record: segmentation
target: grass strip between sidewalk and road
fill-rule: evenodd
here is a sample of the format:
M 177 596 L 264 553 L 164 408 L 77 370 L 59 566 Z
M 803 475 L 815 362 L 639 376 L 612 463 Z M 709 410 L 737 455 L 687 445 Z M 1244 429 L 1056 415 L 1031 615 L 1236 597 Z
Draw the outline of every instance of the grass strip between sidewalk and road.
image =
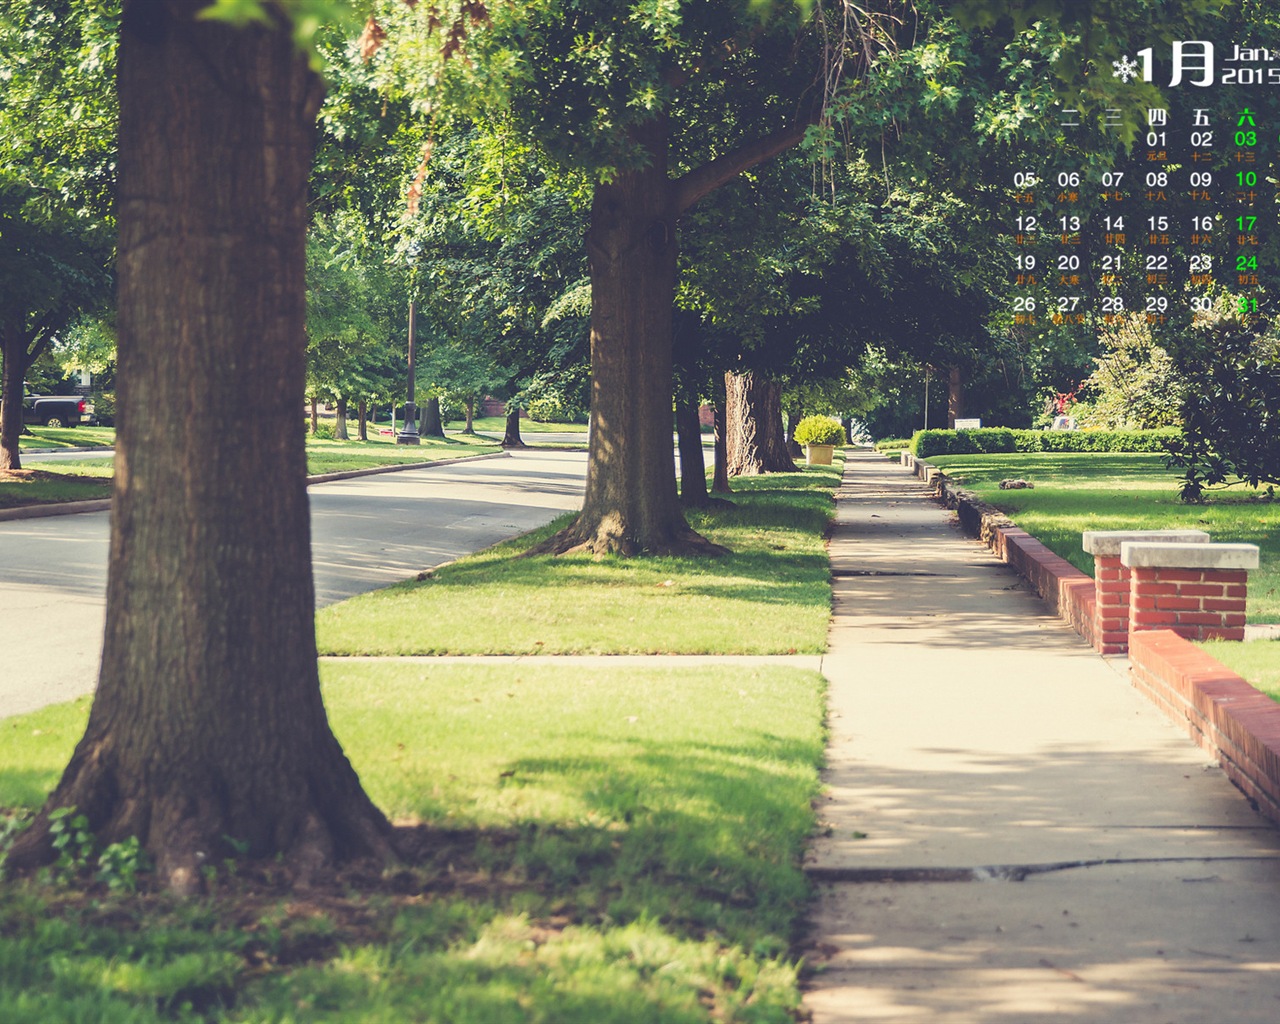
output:
M 26 428 L 26 432 L 19 436 L 19 452 L 33 451 L 99 447 L 108 448 L 115 444 L 115 428 L 82 426 L 57 428 L 32 425 Z
M 688 514 L 692 527 L 733 552 L 721 558 L 594 558 L 590 555 L 522 556 L 533 544 L 566 525 L 572 516 L 559 519 L 546 528 L 463 559 L 412 580 L 326 607 L 316 616 L 320 652 L 331 655 L 552 654 L 811 654 L 824 652 L 831 605 L 830 571 L 824 541 L 843 464 L 808 468 L 800 472 L 734 479 L 733 506 Z
M 349 441 L 344 442 L 317 438 L 307 438 L 307 459 L 309 476 L 446 460 L 501 451 L 501 447 L 491 439 L 455 435 L 445 439 L 425 439 L 418 446 L 397 446 L 391 440 Z M 0 509 L 111 497 L 113 460 L 107 456 L 94 458 L 35 461 L 24 460 L 24 469 L 14 472 L 0 472 Z
M 1019 453 L 943 456 L 930 459 L 960 486 L 1005 512 L 1018 525 L 1068 561 L 1092 575 L 1093 557 L 1082 550 L 1082 533 L 1087 530 L 1202 529 L 1215 542 L 1248 542 L 1260 547 L 1260 568 L 1250 574 L 1247 612 L 1250 623 L 1280 623 L 1280 502 L 1268 500 L 1265 493 L 1238 490 L 1213 493 L 1207 505 L 1187 505 L 1178 500 L 1178 474 L 1164 467 L 1161 456 L 1150 454 L 1058 453 Z M 998 483 L 1005 478 L 1021 478 L 1035 485 L 1033 489 L 1001 490 Z
M 211 896 L 185 902 L 156 894 L 112 893 L 104 880 L 89 889 L 11 882 L 0 887 L 0 1020 L 15 1024 L 60 1020 L 355 1024 L 447 1020 L 456 1024 L 528 1021 L 677 1024 L 794 1022 L 799 1000 L 795 948 L 809 896 L 799 859 L 811 829 L 824 745 L 822 678 L 816 673 L 775 666 L 663 669 L 656 658 L 654 668 L 605 668 L 536 661 L 513 665 L 338 662 L 322 665 L 325 698 L 334 728 L 372 797 L 416 839 L 417 863 L 386 871 L 353 869 L 332 888 L 298 892 L 272 880 L 270 865 L 210 864 Z M 85 723 L 87 699 L 0 722 L 0 806 L 33 808 L 53 785 Z
M 27 463 L 17 471 L 0 471 L 0 509 L 111 498 L 113 469 L 111 458 L 95 458 Z

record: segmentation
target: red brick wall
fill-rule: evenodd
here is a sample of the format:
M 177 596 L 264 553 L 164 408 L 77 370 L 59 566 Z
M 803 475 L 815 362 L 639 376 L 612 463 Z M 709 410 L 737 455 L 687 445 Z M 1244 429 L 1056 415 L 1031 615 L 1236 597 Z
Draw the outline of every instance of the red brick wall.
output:
M 1182 725 L 1196 742 L 1217 759 L 1229 777 L 1269 819 L 1280 822 L 1280 706 L 1190 642 L 1169 630 L 1153 630 L 1131 634 L 1129 655 L 1134 685 L 1175 721 Z
M 1218 761 L 1225 772 L 1263 815 L 1280 824 L 1280 705 L 1177 633 L 1163 628 L 1129 633 L 1128 650 L 1132 683 Z M 961 512 L 961 521 L 980 524 L 969 531 L 983 536 L 998 556 L 1026 577 L 1051 607 L 1092 644 L 1096 609 L 1093 579 L 1063 560 L 1017 527 L 983 524 L 984 514 L 972 506 Z M 1206 588 L 1185 595 L 1201 602 L 1244 602 L 1244 581 L 1233 578 L 1237 570 L 1158 570 L 1165 573 L 1192 572 L 1198 579 L 1166 577 L 1162 582 Z M 945 498 L 951 504 L 964 504 L 964 498 L 949 492 Z M 1208 608 L 1219 614 L 1237 614 L 1227 609 Z M 1220 596 L 1207 588 L 1221 587 Z
M 1135 631 L 1168 628 L 1191 640 L 1222 639 L 1243 641 L 1246 618 L 1247 571 L 1242 569 L 1212 569 L 1147 567 L 1139 566 L 1132 569 L 1130 601 L 1131 629 Z

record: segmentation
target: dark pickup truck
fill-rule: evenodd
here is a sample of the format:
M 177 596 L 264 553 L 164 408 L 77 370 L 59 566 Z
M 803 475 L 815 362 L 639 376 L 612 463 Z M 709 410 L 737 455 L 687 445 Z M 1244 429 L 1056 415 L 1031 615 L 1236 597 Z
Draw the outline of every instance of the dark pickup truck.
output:
M 93 403 L 80 396 L 33 396 L 24 397 L 23 406 L 23 423 L 29 425 L 33 424 L 54 427 L 74 427 L 81 424 L 92 425 L 96 422 Z

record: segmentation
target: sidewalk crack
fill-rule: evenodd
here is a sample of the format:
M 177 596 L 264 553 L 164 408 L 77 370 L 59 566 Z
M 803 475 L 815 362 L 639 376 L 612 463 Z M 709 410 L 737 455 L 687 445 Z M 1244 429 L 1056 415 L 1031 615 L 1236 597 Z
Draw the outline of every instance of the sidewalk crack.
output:
M 1088 859 L 1034 864 L 1008 864 L 956 868 L 946 867 L 930 867 L 860 868 L 809 866 L 804 868 L 805 876 L 817 883 L 875 884 L 882 883 L 938 883 L 1003 881 L 1020 882 L 1037 875 L 1097 867 L 1151 864 L 1280 863 L 1280 855 L 1266 856 L 1172 857 Z M 1189 879 L 1186 881 L 1201 881 L 1205 879 Z

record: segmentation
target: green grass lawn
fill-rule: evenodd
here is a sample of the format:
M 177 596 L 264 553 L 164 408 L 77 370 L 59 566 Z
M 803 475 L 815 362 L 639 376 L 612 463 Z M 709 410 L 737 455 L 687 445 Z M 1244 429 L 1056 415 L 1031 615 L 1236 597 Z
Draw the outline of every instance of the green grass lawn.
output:
M 423 439 L 419 445 L 396 445 L 393 439 L 378 437 L 365 442 L 355 441 L 338 441 L 307 437 L 308 472 L 312 475 L 363 469 L 381 466 L 426 462 L 500 451 L 501 447 L 490 439 L 453 435 L 446 439 Z
M 109 458 L 30 463 L 16 471 L 0 472 L 0 508 L 109 498 L 111 494 L 112 463 Z
M 832 511 L 841 465 L 735 480 L 734 507 L 689 515 L 692 525 L 710 539 L 730 548 L 733 554 L 720 558 L 593 558 L 588 555 L 519 557 L 522 552 L 569 521 L 564 517 L 543 530 L 438 569 L 428 577 L 359 596 L 321 610 L 316 620 L 320 647 L 325 654 L 720 653 L 819 653 L 825 649 L 830 607 L 830 576 L 823 535 Z
M 520 433 L 582 433 L 585 437 L 588 427 L 586 423 L 562 423 L 540 422 L 524 418 L 520 420 Z M 495 433 L 500 436 L 505 433 L 505 418 L 500 416 L 491 417 L 474 417 L 473 422 L 473 430 L 484 433 Z M 464 421 L 458 420 L 449 422 L 446 428 L 450 432 L 463 429 Z
M 19 441 L 19 451 L 74 448 L 79 447 L 111 447 L 115 440 L 115 429 L 111 427 L 94 427 L 54 428 L 39 426 L 30 426 L 28 434 L 21 435 Z
M 457 436 L 444 439 L 425 440 L 418 446 L 398 446 L 391 438 L 343 442 L 309 437 L 307 441 L 308 472 L 312 475 L 443 460 L 501 451 L 500 447 L 489 439 Z M 113 463 L 110 458 L 29 462 L 18 473 L 0 474 L 0 508 L 110 497 Z M 82 429 L 55 431 L 37 427 L 43 433 L 77 433 Z
M 1155 529 L 1204 529 L 1214 541 L 1254 543 L 1260 547 L 1260 568 L 1249 575 L 1248 620 L 1255 623 L 1280 622 L 1280 502 L 1265 501 L 1238 489 L 1216 493 L 1206 505 L 1184 505 L 1178 499 L 1178 474 L 1164 468 L 1159 454 L 1019 453 L 1009 454 L 940 456 L 929 460 L 970 491 L 1007 513 L 1016 523 L 1063 557 L 1092 575 L 1092 557 L 1081 549 L 1081 533 L 1086 530 Z M 1012 477 L 1027 479 L 1035 489 L 1000 491 L 999 480 Z
M 1197 644 L 1213 657 L 1259 690 L 1280 702 L 1280 640 L 1255 640 L 1246 642 L 1210 641 Z
M 509 666 L 325 663 L 325 700 L 337 733 L 372 797 L 416 840 L 416 862 L 393 870 L 352 870 L 334 886 L 302 893 L 272 882 L 270 869 L 218 865 L 210 898 L 190 900 L 24 883 L 0 884 L 0 1019 L 9 1024 L 85 1022 L 450 1022 L 454 1024 L 531 1021 L 596 1023 L 793 1022 L 799 999 L 794 952 L 809 894 L 798 861 L 813 818 L 824 739 L 821 676 L 787 668 L 571 668 L 538 662 Z M 34 808 L 53 784 L 84 724 L 87 700 L 0 722 L 0 807 Z

